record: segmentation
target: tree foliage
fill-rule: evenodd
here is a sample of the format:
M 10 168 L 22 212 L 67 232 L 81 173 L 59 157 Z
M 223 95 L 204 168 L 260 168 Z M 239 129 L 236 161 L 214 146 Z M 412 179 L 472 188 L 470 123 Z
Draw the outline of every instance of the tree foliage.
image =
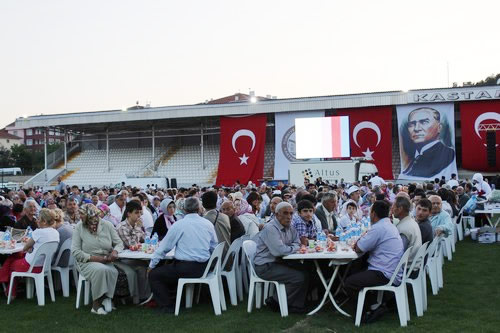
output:
M 497 85 L 497 82 L 500 78 L 500 73 L 498 74 L 493 74 L 489 76 L 485 79 L 478 82 L 473 85 L 477 86 L 493 86 Z
M 34 173 L 39 171 L 44 168 L 44 154 L 43 150 L 33 150 L 29 149 L 24 145 L 16 145 L 18 144 L 12 146 L 10 150 L 3 148 L 5 147 L 0 148 L 0 159 L 1 167 L 5 168 L 10 167 L 20 167 L 24 173 Z M 61 144 L 49 144 L 47 148 L 48 155 L 61 147 Z

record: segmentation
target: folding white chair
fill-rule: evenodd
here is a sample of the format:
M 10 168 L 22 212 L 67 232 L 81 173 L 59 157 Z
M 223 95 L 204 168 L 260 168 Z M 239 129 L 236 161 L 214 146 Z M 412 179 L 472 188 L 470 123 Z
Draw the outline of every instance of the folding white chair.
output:
M 74 266 L 74 259 L 71 253 L 71 248 L 72 240 L 73 239 L 69 238 L 62 244 L 57 255 L 53 266 L 52 264 L 51 270 L 59 272 L 61 280 L 61 284 L 64 297 L 69 297 L 70 281 L 70 273 L 69 275 L 70 269 L 73 273 L 73 277 L 76 284 L 77 282 L 77 274 L 76 270 Z M 59 267 L 62 256 L 65 252 L 69 254 L 69 259 L 66 267 Z
M 191 308 L 193 299 L 194 289 L 194 284 L 208 284 L 212 300 L 214 311 L 216 315 L 221 315 L 221 308 L 226 311 L 224 292 L 221 277 L 221 267 L 222 255 L 225 242 L 222 242 L 217 245 L 213 252 L 203 275 L 199 278 L 181 278 L 178 280 L 178 284 L 175 309 L 175 315 L 178 316 L 179 312 L 183 288 L 186 284 L 186 296 L 185 298 L 186 308 Z
M 239 255 L 241 248 L 243 240 L 239 238 L 233 241 L 227 252 L 224 260 L 222 264 L 221 277 L 225 277 L 227 283 L 230 296 L 231 305 L 236 306 L 237 304 L 237 280 L 240 275 L 236 273 L 240 269 L 239 264 Z M 226 271 L 225 269 L 230 259 L 232 262 L 230 266 Z
M 401 326 L 405 327 L 410 319 L 409 307 L 408 302 L 406 281 L 407 273 L 407 268 L 408 258 L 412 247 L 409 247 L 402 256 L 390 280 L 386 285 L 370 287 L 365 287 L 359 292 L 358 299 L 355 325 L 360 326 L 365 297 L 367 292 L 371 290 L 375 290 L 379 292 L 378 298 L 380 301 L 381 295 L 384 291 L 393 292 L 395 295 L 399 317 Z M 393 286 L 394 281 L 396 278 L 402 267 L 403 267 L 403 272 L 401 284 L 398 286 Z
M 256 243 L 251 240 L 247 240 L 243 242 L 243 249 L 245 253 L 247 259 L 248 265 L 248 270 L 250 274 L 249 289 L 248 304 L 247 309 L 248 313 L 251 313 L 253 307 L 253 303 L 254 293 L 256 294 L 256 302 L 259 307 L 261 303 L 260 299 L 262 295 L 261 283 L 271 283 L 275 286 L 278 297 L 280 308 L 281 316 L 284 317 L 288 316 L 287 294 L 286 293 L 285 285 L 276 281 L 265 280 L 258 277 L 255 271 L 254 266 L 254 259 L 256 252 Z
M 44 282 L 45 276 L 47 277 L 48 285 L 52 302 L 55 302 L 54 290 L 51 272 L 51 263 L 53 255 L 57 250 L 58 244 L 57 240 L 52 242 L 46 242 L 40 245 L 40 247 L 35 251 L 33 262 L 27 272 L 12 272 L 10 282 L 7 304 L 10 304 L 13 284 L 15 277 L 24 277 L 31 278 L 27 280 L 27 297 L 31 298 L 33 294 L 33 279 L 35 283 L 38 305 L 42 306 L 45 305 L 45 289 Z M 40 273 L 32 273 L 35 264 L 41 256 L 44 258 L 43 268 Z
M 426 282 L 425 271 L 425 263 L 424 263 L 426 251 L 429 244 L 429 242 L 425 242 L 427 243 L 422 244 L 417 252 L 409 269 L 408 270 L 406 283 L 412 286 L 413 293 L 414 297 L 417 316 L 423 316 L 424 306 L 424 301 L 423 301 L 426 296 L 424 286 Z M 418 273 L 417 277 L 413 279 L 410 276 L 415 269 L 418 269 Z M 419 267 L 416 267 L 418 262 Z

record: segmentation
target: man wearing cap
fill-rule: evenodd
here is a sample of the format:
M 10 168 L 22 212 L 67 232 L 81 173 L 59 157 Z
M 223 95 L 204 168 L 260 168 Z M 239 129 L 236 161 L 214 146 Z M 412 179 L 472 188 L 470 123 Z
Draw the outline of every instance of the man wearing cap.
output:
M 308 273 L 300 267 L 281 259 L 284 256 L 295 253 L 299 249 L 300 245 L 299 237 L 297 232 L 291 225 L 293 212 L 293 208 L 288 202 L 281 202 L 276 207 L 276 217 L 270 222 L 266 224 L 262 231 L 257 234 L 254 239 L 256 243 L 256 254 L 254 260 L 255 270 L 258 276 L 264 279 L 276 281 L 285 284 L 288 304 L 289 312 L 294 313 L 301 313 L 305 312 L 305 302 L 309 281 Z M 267 299 L 266 304 L 272 309 L 276 311 L 279 309 L 279 305 L 276 292 L 274 296 Z
M 348 196 L 348 200 L 346 200 L 342 206 L 341 212 L 340 215 L 341 217 L 347 214 L 347 205 L 349 202 L 353 202 L 357 205 L 357 209 L 355 214 L 354 215 L 355 217 L 358 221 L 362 219 L 363 213 L 361 208 L 360 210 L 360 206 L 362 202 L 362 201 L 360 197 L 360 191 L 358 186 L 354 185 L 351 185 L 346 191 L 346 192 Z

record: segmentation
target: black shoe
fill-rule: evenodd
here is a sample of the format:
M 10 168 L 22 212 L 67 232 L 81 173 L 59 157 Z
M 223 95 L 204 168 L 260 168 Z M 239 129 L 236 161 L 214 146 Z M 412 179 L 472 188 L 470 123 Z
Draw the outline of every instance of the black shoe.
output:
M 366 320 L 365 322 L 366 324 L 370 324 L 375 322 L 381 318 L 388 310 L 386 306 L 383 304 L 373 311 L 369 312 L 370 313 L 366 316 Z
M 276 312 L 280 311 L 280 307 L 278 302 L 273 299 L 275 298 L 271 297 L 268 297 L 265 301 L 267 307 L 269 307 L 272 311 Z

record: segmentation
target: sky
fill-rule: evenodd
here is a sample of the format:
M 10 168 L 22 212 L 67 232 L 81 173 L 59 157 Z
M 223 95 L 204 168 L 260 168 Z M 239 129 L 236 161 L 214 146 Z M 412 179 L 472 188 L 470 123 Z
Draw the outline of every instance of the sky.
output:
M 120 109 L 132 106 L 138 101 L 142 105 L 150 103 L 152 107 L 191 104 L 251 90 L 260 96 L 272 95 L 281 98 L 446 87 L 454 82 L 478 81 L 500 71 L 500 45 L 498 41 L 500 1 L 426 1 L 331 1 L 259 0 L 247 1 L 229 0 L 225 1 L 109 0 L 1 0 L 0 5 L 0 129 L 21 116 Z

